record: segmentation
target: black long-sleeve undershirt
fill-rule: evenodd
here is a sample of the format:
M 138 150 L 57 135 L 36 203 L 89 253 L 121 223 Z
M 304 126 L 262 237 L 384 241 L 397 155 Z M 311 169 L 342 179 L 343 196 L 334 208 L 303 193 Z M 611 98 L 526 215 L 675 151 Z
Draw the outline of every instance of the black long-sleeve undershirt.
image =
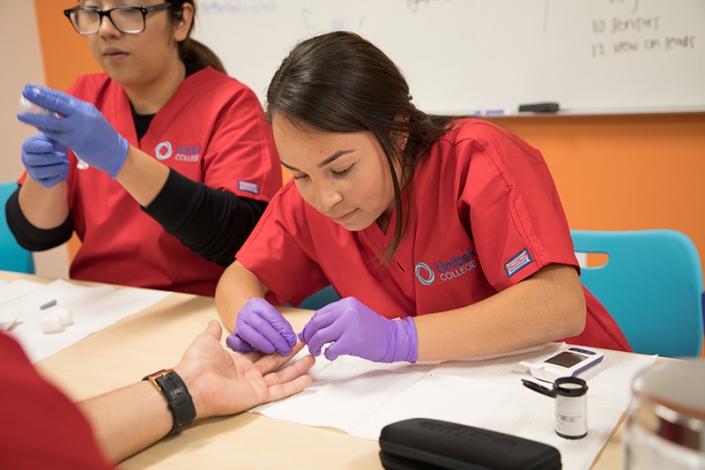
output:
M 265 202 L 237 196 L 225 191 L 211 188 L 200 182 L 195 182 L 171 169 L 169 175 L 163 188 L 148 207 L 142 207 L 143 211 L 160 223 L 166 232 L 174 236 L 195 253 L 226 268 L 234 261 L 235 254 L 243 244 L 253 229 L 267 206 Z
M 70 212 L 66 219 L 60 226 L 50 229 L 40 229 L 29 222 L 20 209 L 19 200 L 19 188 L 8 198 L 5 208 L 6 219 L 9 228 L 20 246 L 30 251 L 44 251 L 53 248 L 66 242 L 71 238 L 73 231 L 73 225 Z
M 166 232 L 174 236 L 193 252 L 226 268 L 234 259 L 235 254 L 247 238 L 267 206 L 265 202 L 239 197 L 231 193 L 209 187 L 202 183 L 193 181 L 171 169 L 164 186 L 151 204 L 141 209 L 157 221 Z M 7 221 L 11 231 L 21 246 L 32 251 L 40 251 L 50 249 L 67 241 L 71 236 L 73 229 L 71 213 L 59 227 L 46 230 L 35 227 L 26 218 L 19 207 L 18 190 L 8 200 L 6 206 Z

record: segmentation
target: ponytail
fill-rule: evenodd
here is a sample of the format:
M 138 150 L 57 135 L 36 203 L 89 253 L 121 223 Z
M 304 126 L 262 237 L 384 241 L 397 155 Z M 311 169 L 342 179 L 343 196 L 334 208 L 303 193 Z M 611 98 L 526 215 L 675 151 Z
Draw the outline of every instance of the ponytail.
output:
M 200 42 L 189 37 L 178 44 L 179 50 L 179 56 L 184 63 L 196 63 L 203 66 L 210 66 L 216 70 L 224 74 L 227 74 L 224 65 L 217 55 L 209 48 Z
M 173 23 L 183 20 L 183 5 L 187 3 L 193 6 L 193 18 L 186 39 L 178 43 L 179 57 L 185 64 L 192 63 L 198 64 L 204 66 L 209 66 L 222 73 L 227 74 L 222 62 L 212 50 L 200 42 L 195 40 L 190 37 L 196 20 L 196 5 L 194 0 L 172 0 L 169 10 Z

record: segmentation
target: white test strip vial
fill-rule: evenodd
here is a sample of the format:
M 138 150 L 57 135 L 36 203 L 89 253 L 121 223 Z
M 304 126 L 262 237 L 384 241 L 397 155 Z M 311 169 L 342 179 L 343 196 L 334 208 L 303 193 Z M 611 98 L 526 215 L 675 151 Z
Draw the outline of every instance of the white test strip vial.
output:
M 562 377 L 555 380 L 553 388 L 556 394 L 555 399 L 555 432 L 561 437 L 568 439 L 579 439 L 587 436 L 587 393 L 588 387 L 586 382 L 582 379 L 575 377 Z

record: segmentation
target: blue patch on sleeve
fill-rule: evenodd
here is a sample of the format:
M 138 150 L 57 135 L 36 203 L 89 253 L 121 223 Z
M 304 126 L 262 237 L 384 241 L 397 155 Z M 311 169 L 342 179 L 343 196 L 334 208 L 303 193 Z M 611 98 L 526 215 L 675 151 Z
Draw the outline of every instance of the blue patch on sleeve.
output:
M 259 185 L 256 183 L 251 182 L 247 181 L 239 180 L 238 183 L 238 189 L 242 191 L 249 192 L 255 194 L 259 194 Z
M 505 264 L 504 267 L 507 277 L 511 277 L 514 274 L 533 261 L 527 249 L 525 248 Z

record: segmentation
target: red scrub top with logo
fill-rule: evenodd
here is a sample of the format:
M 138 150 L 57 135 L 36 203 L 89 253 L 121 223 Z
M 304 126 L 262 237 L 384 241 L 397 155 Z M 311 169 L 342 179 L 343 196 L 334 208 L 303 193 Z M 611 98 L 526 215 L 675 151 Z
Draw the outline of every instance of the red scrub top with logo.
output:
M 212 188 L 228 191 L 238 196 L 268 202 L 281 186 L 281 169 L 270 128 L 264 120 L 263 111 L 255 94 L 245 85 L 207 66 L 186 78 L 171 99 L 154 117 L 145 135 L 138 142 L 129 100 L 123 88 L 104 74 L 82 76 L 70 89 L 69 93 L 96 106 L 119 133 L 130 143 L 190 179 L 201 182 Z M 189 250 L 176 238 L 166 233 L 160 224 L 142 211 L 139 205 L 122 186 L 105 173 L 92 168 L 78 171 L 75 166 L 75 157 L 71 155 L 72 163 L 68 180 L 70 204 L 74 228 L 83 243 L 70 268 L 70 278 L 117 284 L 178 291 L 213 296 L 218 280 L 224 269 Z
M 556 263 L 578 266 L 566 218 L 550 173 L 540 153 L 516 136 L 486 121 L 468 119 L 456 122 L 454 128 L 435 143 L 427 156 L 417 167 L 410 193 L 406 188 L 401 196 L 411 195 L 411 211 L 404 203 L 404 211 L 410 215 L 407 232 L 389 264 L 383 269 L 378 256 L 391 241 L 395 224 L 393 217 L 385 235 L 375 223 L 362 231 L 350 232 L 321 214 L 303 201 L 293 182 L 285 186 L 271 202 L 249 239 L 237 254 L 237 259 L 269 289 L 268 300 L 276 304 L 290 303 L 296 305 L 308 296 L 330 283 L 342 297 L 353 296 L 386 318 L 413 316 L 455 309 L 481 301 L 523 280 L 549 264 Z M 587 323 L 582 335 L 564 340 L 570 343 L 628 351 L 628 343 L 616 323 L 595 297 L 585 290 L 587 305 Z
M 0 356 L 2 363 L 0 370 L 0 443 L 0 468 L 7 470 L 48 469 L 64 470 L 83 469 L 112 469 L 103 457 L 96 443 L 89 423 L 72 402 L 39 376 L 16 341 L 0 330 Z

